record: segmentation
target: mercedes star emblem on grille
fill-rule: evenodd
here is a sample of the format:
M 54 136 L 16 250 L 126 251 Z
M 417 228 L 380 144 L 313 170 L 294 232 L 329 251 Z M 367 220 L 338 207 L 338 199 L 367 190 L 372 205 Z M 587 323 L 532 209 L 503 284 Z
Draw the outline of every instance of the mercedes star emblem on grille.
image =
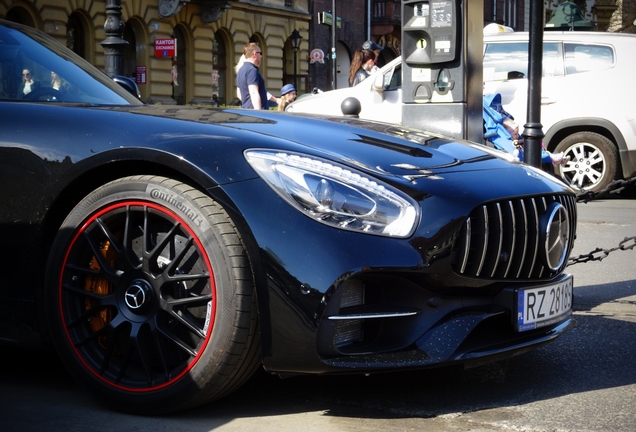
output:
M 545 228 L 545 239 L 546 261 L 547 266 L 552 270 L 556 270 L 560 268 L 566 258 L 569 241 L 569 220 L 568 213 L 565 207 L 559 203 L 554 203 L 547 210 L 548 219 Z

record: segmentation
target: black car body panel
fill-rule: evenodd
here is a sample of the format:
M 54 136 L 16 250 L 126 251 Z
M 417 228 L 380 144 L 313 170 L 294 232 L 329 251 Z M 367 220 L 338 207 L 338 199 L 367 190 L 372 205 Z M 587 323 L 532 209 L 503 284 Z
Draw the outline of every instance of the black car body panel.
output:
M 0 284 L 0 340 L 28 345 L 51 339 L 47 317 L 61 311 L 47 303 L 45 268 L 52 261 L 59 230 L 67 216 L 83 206 L 87 196 L 94 200 L 109 182 L 123 179 L 133 185 L 145 184 L 147 175 L 175 180 L 219 204 L 236 228 L 249 263 L 247 271 L 255 286 L 262 365 L 269 371 L 282 374 L 364 372 L 489 361 L 526 351 L 554 339 L 573 323 L 570 312 L 535 330 L 516 331 L 516 295 L 523 289 L 572 283 L 564 272 L 575 235 L 576 209 L 573 191 L 543 172 L 511 160 L 507 155 L 477 144 L 444 138 L 427 132 L 349 118 L 293 115 L 285 113 L 197 107 L 141 105 L 131 99 L 129 104 L 15 100 L 7 97 L 0 100 L 0 247 L 0 270 L 5 276 Z M 347 223 L 335 228 L 301 211 L 281 196 L 248 159 L 253 152 L 271 157 L 297 155 L 321 166 L 349 171 L 401 196 L 416 209 L 413 229 L 396 235 L 349 229 Z M 174 208 L 165 214 L 195 226 L 200 221 L 176 194 L 150 191 L 153 209 Z M 551 225 L 565 240 L 558 261 L 550 261 L 548 239 Z M 111 384 L 107 376 L 96 376 L 120 395 L 128 384 Z M 133 392 L 131 397 L 164 389 L 153 384 Z M 556 212 L 562 215 L 562 224 L 550 225 Z M 91 370 L 90 355 L 80 364 Z M 80 352 L 79 341 L 69 352 Z M 169 388 L 182 385 L 171 380 Z M 107 91 L 121 92 L 115 85 Z
M 450 256 L 431 258 L 428 252 L 447 240 L 441 233 L 458 231 L 471 210 L 480 204 L 503 197 L 563 193 L 563 186 L 531 168 L 507 162 L 486 148 L 392 126 L 339 118 L 311 120 L 286 114 L 233 110 L 156 106 L 101 108 L 20 104 L 7 107 L 0 103 L 3 113 L 3 136 L 0 148 L 3 178 L 3 201 L 15 203 L 4 211 L 4 226 L 15 220 L 24 221 L 25 233 L 12 224 L 11 234 L 3 235 L 7 247 L 21 239 L 37 245 L 43 241 L 39 226 L 57 219 L 49 214 L 51 208 L 63 207 L 69 190 L 91 189 L 95 171 L 115 178 L 131 169 L 129 165 L 137 161 L 142 172 L 173 171 L 194 182 L 233 211 L 253 237 L 263 265 L 272 267 L 266 275 L 276 274 L 284 280 L 269 281 L 268 294 L 260 293 L 270 301 L 262 302 L 261 317 L 272 319 L 271 329 L 297 328 L 307 342 L 308 347 L 302 351 L 317 361 L 315 341 L 318 324 L 316 317 L 322 299 L 344 275 L 400 273 L 425 280 L 432 274 L 438 291 L 450 279 L 449 289 L 454 289 L 457 283 L 448 263 Z M 278 150 L 300 152 L 338 161 L 382 179 L 417 199 L 422 209 L 422 221 L 414 236 L 403 241 L 335 230 L 318 224 L 290 208 L 257 175 L 241 155 L 249 148 L 274 148 Z M 34 300 L 33 290 L 14 290 L 23 283 L 9 280 L 6 297 Z M 9 271 L 33 260 L 17 253 L 13 259 L 3 259 L 4 274 L 24 274 Z M 291 336 L 271 334 L 272 344 L 288 344 Z M 475 291 L 484 292 L 485 282 L 466 281 Z M 279 311 L 292 306 L 296 323 L 289 316 L 282 319 Z M 20 126 L 20 119 L 28 116 L 38 127 Z M 298 241 L 311 246 L 299 254 Z M 301 285 L 310 287 L 310 294 L 301 294 Z M 29 198 L 28 203 L 16 199 L 16 194 Z M 271 346 L 271 357 L 276 358 L 276 348 Z M 282 358 L 295 359 L 283 350 Z M 283 369 L 273 360 L 275 370 Z M 97 183 L 109 180 L 102 176 Z

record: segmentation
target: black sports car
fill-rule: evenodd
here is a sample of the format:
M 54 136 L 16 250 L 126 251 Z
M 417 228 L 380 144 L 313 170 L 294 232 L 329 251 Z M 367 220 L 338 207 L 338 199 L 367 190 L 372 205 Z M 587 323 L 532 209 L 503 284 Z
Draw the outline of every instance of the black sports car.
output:
M 313 118 L 277 112 L 143 104 L 102 73 L 41 32 L 0 21 L 0 272 L 0 341 L 28 346 L 54 346 L 73 376 L 117 409 L 146 413 L 163 413 L 195 406 L 222 397 L 243 384 L 260 365 L 273 374 L 369 373 L 456 364 L 473 365 L 520 353 L 556 338 L 572 324 L 572 277 L 564 273 L 576 229 L 575 194 L 557 180 L 485 146 L 448 139 L 426 132 L 343 117 Z M 26 67 L 42 84 L 26 93 L 19 78 Z M 64 82 L 57 90 L 45 82 L 53 70 Z

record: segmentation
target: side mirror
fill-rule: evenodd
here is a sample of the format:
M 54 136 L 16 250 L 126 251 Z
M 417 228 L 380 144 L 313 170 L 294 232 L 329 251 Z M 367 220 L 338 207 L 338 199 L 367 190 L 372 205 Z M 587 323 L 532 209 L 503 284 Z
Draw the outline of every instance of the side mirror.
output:
M 508 80 L 521 79 L 525 78 L 525 74 L 523 72 L 517 71 L 510 71 L 509 73 L 508 71 L 507 78 Z
M 125 76 L 119 75 L 111 75 L 111 79 L 131 94 L 137 98 L 141 100 L 141 95 L 138 87 L 135 81 L 131 78 Z
M 373 89 L 379 93 L 383 93 L 384 87 L 384 75 L 379 73 L 375 76 L 373 84 Z

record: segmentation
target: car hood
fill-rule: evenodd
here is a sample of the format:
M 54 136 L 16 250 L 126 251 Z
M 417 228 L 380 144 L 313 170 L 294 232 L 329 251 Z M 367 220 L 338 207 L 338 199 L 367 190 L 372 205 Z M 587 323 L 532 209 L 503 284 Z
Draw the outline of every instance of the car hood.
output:
M 132 113 L 172 119 L 176 122 L 161 123 L 162 127 L 169 128 L 171 139 L 178 141 L 197 134 L 214 140 L 205 139 L 211 145 L 215 145 L 211 141 L 222 142 L 228 151 L 244 151 L 251 148 L 266 148 L 314 155 L 350 166 L 396 185 L 401 184 L 405 189 L 422 182 L 438 182 L 449 177 L 453 173 L 455 178 L 474 179 L 474 172 L 483 171 L 488 173 L 480 177 L 486 187 L 492 181 L 501 182 L 502 174 L 512 183 L 511 194 L 528 182 L 533 182 L 540 178 L 550 184 L 549 189 L 563 189 L 562 183 L 556 186 L 556 182 L 540 171 L 519 163 L 509 154 L 476 143 L 444 137 L 438 134 L 391 124 L 362 120 L 355 118 L 234 109 L 213 109 L 200 107 L 148 106 L 141 107 L 119 108 Z M 498 175 L 492 175 L 496 171 L 507 171 Z M 501 194 L 501 185 L 497 184 L 496 188 Z M 234 180 L 241 179 L 235 175 Z

